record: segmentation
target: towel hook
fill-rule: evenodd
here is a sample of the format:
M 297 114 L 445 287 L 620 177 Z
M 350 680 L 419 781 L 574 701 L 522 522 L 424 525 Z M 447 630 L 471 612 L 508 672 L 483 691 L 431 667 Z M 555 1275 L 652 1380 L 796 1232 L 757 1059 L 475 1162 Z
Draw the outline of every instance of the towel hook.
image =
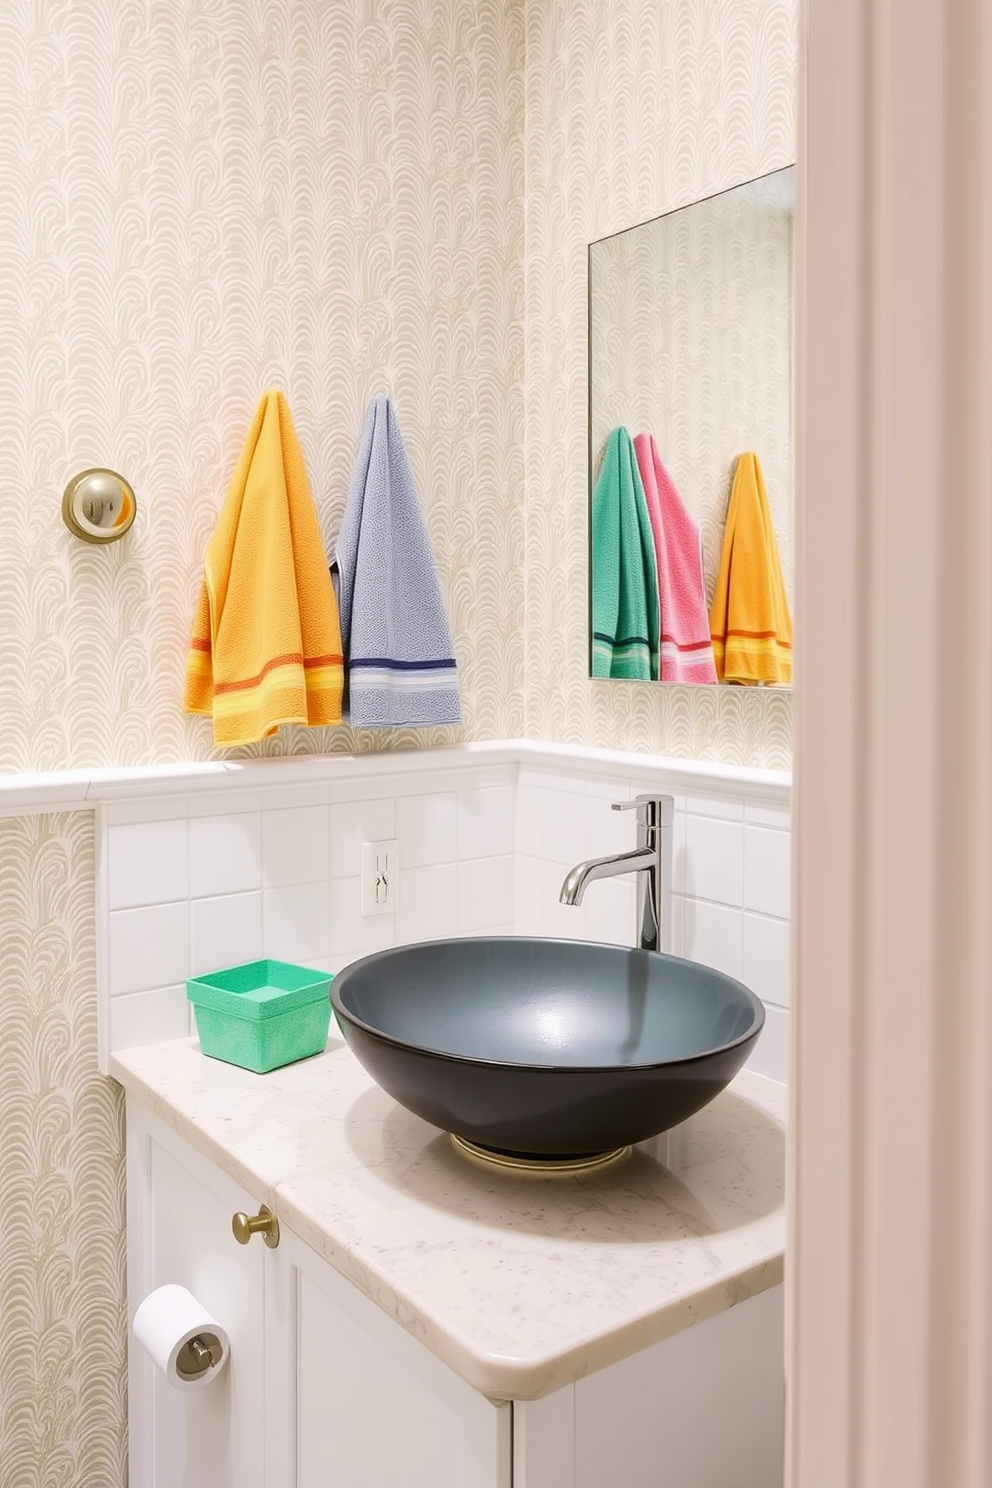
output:
M 115 471 L 105 468 L 89 468 L 77 474 L 65 488 L 62 501 L 62 514 L 65 524 L 75 536 L 86 542 L 100 545 L 115 542 L 125 535 L 133 523 L 137 509 L 135 493 L 127 480 Z

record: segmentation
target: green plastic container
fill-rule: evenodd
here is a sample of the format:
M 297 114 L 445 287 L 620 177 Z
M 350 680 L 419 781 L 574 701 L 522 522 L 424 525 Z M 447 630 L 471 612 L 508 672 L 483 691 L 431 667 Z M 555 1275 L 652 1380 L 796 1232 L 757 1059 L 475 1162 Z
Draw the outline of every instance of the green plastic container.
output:
M 261 1073 L 322 1052 L 327 1040 L 331 1010 L 329 996 L 331 974 L 275 960 L 265 959 L 187 980 L 187 998 L 195 1007 L 197 1031 L 203 1054 Z

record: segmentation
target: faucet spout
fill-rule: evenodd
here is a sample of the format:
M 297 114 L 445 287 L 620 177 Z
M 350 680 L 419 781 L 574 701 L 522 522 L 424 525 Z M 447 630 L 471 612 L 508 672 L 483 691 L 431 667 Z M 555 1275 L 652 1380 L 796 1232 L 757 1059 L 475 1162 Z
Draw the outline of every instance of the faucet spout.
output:
M 655 861 L 655 850 L 639 848 L 623 853 L 584 861 L 572 868 L 564 880 L 560 894 L 560 903 L 568 905 L 580 905 L 587 885 L 594 880 L 635 872 L 652 869 Z
M 671 893 L 674 823 L 674 802 L 671 797 L 642 795 L 629 802 L 617 803 L 614 810 L 635 809 L 638 821 L 638 846 L 631 851 L 579 862 L 566 876 L 560 892 L 560 903 L 568 905 L 580 906 L 587 885 L 595 880 L 630 873 L 638 873 L 638 940 L 641 948 L 655 951 L 671 949 Z

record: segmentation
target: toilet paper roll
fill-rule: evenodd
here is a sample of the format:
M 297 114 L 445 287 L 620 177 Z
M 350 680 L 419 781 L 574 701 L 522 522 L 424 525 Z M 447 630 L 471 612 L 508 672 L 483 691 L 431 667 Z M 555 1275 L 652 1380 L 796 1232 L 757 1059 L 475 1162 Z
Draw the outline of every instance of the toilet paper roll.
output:
M 223 1369 L 230 1353 L 230 1342 L 227 1333 L 186 1288 L 176 1284 L 167 1284 L 149 1293 L 138 1306 L 132 1325 L 134 1336 L 174 1387 L 184 1390 L 198 1389 L 210 1384 Z

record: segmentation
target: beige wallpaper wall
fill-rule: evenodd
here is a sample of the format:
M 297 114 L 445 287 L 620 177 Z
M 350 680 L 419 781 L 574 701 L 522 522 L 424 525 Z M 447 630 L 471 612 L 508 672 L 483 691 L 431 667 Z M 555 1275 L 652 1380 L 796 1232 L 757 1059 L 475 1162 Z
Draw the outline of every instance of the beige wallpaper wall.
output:
M 118 1087 L 96 1073 L 96 1031 L 93 825 L 89 814 L 75 813 L 0 821 L 0 1403 L 0 1483 L 8 1488 L 116 1488 L 125 1482 L 125 1370 L 124 1183 L 122 1148 L 122 1101 Z
M 608 433 L 620 423 L 634 436 L 643 429 L 655 434 L 663 460 L 701 529 L 707 598 L 711 602 L 722 548 L 734 460 L 741 451 L 754 449 L 760 456 L 788 593 L 793 593 L 792 365 L 792 171 L 775 173 L 596 243 L 590 253 L 590 419 L 593 474 L 598 474 Z
M 260 393 L 270 384 L 287 390 L 328 542 L 337 529 L 366 404 L 380 389 L 394 396 L 428 513 L 463 676 L 465 733 L 477 737 L 518 736 L 523 730 L 522 572 L 523 176 L 523 12 L 519 0 L 323 0 L 169 0 L 6 1 L 0 8 L 0 485 L 24 521 L 7 523 L 0 555 L 0 771 L 171 761 L 210 753 L 210 725 L 180 713 L 181 675 L 201 554 Z M 119 468 L 134 484 L 142 509 L 129 539 L 104 551 L 83 546 L 62 527 L 58 505 L 68 477 L 94 462 Z M 326 730 L 276 738 L 270 752 L 443 742 L 452 731 L 387 738 Z
M 518 0 L 322 0 L 86 0 L 4 0 L 0 10 L 0 480 L 7 516 L 0 556 L 0 771 L 171 761 L 210 753 L 210 727 L 179 712 L 180 682 L 200 556 L 259 395 L 270 384 L 287 390 L 328 542 L 337 528 L 366 402 L 381 389 L 394 395 L 426 506 L 461 665 L 466 735 L 492 738 L 523 733 L 523 424 L 523 10 Z M 125 1482 L 123 1256 L 120 1110 L 112 1085 L 96 1076 L 91 821 L 72 816 L 0 823 L 0 1192 L 4 1197 L 0 1273 L 0 1482 L 21 1488 L 120 1488 Z M 117 466 L 136 486 L 142 510 L 126 542 L 103 551 L 82 546 L 62 527 L 58 505 L 67 478 L 93 462 Z M 338 729 L 278 737 L 271 752 L 438 743 L 454 730 L 381 737 Z
M 587 472 L 586 249 L 591 241 L 795 160 L 796 0 L 578 0 L 526 0 L 527 200 L 526 237 L 526 643 L 527 726 L 530 736 L 787 769 L 791 755 L 791 697 L 748 689 L 636 685 L 587 679 Z

